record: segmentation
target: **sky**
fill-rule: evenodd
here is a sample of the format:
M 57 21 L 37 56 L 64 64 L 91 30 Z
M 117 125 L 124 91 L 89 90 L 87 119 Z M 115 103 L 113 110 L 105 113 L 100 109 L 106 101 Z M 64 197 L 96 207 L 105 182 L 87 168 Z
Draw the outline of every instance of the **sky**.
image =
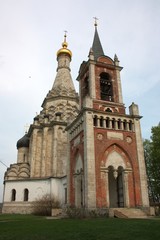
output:
M 100 0 L 96 1 L 90 0 L 62 0 L 58 1 L 52 0 L 0 0 L 0 107 L 1 111 L 0 118 L 0 202 L 2 201 L 3 189 L 3 178 L 6 167 L 17 162 L 17 154 L 16 143 L 24 134 L 26 125 L 32 124 L 34 118 L 41 109 L 41 105 L 47 93 L 52 87 L 56 74 L 57 62 L 56 57 L 56 53 L 61 47 L 63 41 L 64 31 L 67 30 L 67 36 L 68 48 L 72 51 L 71 74 L 78 93 L 78 83 L 76 80 L 81 62 L 87 60 L 89 51 L 92 45 L 94 33 L 94 17 L 98 17 L 98 32 L 105 55 L 114 58 L 114 54 L 116 53 L 123 68 L 121 75 L 123 98 L 127 111 L 132 102 L 138 103 L 140 114 L 144 117 L 141 119 L 142 135 L 143 139 L 149 139 L 151 134 L 151 127 L 157 125 L 160 121 L 160 112 L 159 108 L 160 96 L 160 0 Z

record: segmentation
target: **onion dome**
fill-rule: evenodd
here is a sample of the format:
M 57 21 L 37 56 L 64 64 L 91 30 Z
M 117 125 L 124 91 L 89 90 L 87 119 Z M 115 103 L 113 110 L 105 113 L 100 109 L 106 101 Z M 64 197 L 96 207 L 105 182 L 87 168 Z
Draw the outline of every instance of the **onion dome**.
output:
M 72 52 L 66 47 L 68 47 L 68 43 L 66 41 L 66 36 L 67 38 L 66 31 L 64 37 L 64 42 L 62 44 L 62 48 L 57 51 L 57 56 L 58 58 L 61 54 L 65 54 L 69 55 L 70 59 L 72 56 Z
M 28 134 L 25 134 L 22 138 L 17 141 L 17 149 L 24 147 L 28 148 L 29 146 L 29 139 Z

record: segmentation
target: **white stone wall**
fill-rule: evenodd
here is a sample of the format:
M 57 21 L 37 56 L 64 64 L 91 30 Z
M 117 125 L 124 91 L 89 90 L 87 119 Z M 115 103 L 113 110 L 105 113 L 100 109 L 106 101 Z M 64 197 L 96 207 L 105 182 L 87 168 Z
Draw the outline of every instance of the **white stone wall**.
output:
M 66 186 L 66 177 L 59 179 L 55 178 L 31 180 L 27 181 L 22 180 L 16 181 L 7 181 L 5 182 L 4 195 L 4 203 L 9 202 L 11 202 L 12 189 L 15 189 L 16 191 L 16 198 L 14 202 L 24 202 L 24 189 L 28 189 L 29 191 L 29 195 L 28 202 L 31 202 L 42 197 L 47 194 L 51 195 L 51 196 L 56 198 L 60 200 L 63 205 L 64 201 L 64 189 Z

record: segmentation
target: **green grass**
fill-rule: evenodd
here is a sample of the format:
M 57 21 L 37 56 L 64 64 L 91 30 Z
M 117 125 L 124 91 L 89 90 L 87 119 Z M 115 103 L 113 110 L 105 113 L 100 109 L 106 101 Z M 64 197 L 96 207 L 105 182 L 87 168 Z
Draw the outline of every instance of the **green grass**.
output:
M 39 217 L 28 215 L 0 215 L 0 240 L 51 240 L 49 239 L 56 240 L 112 240 L 117 239 L 128 240 L 152 240 L 160 239 L 160 219 L 155 220 L 137 219 L 117 219 L 113 218 L 99 219 L 86 219 L 82 220 L 64 219 L 59 220 L 49 219 L 49 220 L 44 217 Z

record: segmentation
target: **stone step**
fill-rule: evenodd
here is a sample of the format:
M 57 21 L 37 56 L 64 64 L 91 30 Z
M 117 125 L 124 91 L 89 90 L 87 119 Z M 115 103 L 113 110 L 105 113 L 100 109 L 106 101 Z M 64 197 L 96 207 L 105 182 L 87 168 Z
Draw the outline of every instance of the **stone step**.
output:
M 146 218 L 148 217 L 146 213 L 142 210 L 137 208 L 117 208 L 119 209 L 114 209 L 114 216 L 117 217 L 121 217 L 125 218 L 123 217 L 130 218 Z
M 119 218 L 129 218 L 121 212 L 117 210 L 115 210 L 114 213 L 114 217 Z

